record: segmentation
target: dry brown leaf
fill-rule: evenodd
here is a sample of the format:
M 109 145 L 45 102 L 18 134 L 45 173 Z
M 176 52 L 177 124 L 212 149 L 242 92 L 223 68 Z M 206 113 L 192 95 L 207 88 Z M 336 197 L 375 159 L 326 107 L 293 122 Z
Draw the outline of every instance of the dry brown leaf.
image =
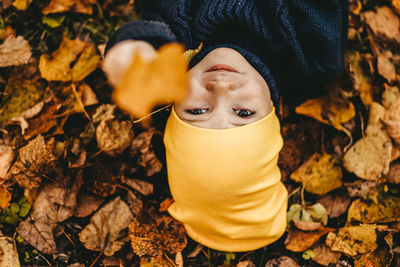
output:
M 295 225 L 297 229 L 304 231 L 315 231 L 321 229 L 323 229 L 322 223 L 321 222 L 307 221 L 296 220 L 292 220 L 293 224 Z
M 290 230 L 288 235 L 285 241 L 285 245 L 286 249 L 287 249 L 294 252 L 302 252 L 306 250 L 312 246 L 314 244 L 324 235 L 330 232 L 335 230 L 336 229 L 325 227 L 327 228 L 321 227 L 319 230 L 315 231 L 305 232 L 298 230 L 294 229 Z
M 15 37 L 10 35 L 0 46 L 0 67 L 5 67 L 26 64 L 31 57 L 32 53 L 31 52 L 31 48 L 28 42 L 21 36 Z
M 38 214 L 39 218 L 43 216 L 48 218 L 48 222 L 52 223 L 56 223 L 61 222 L 67 219 L 73 215 L 77 204 L 77 196 L 80 188 L 83 183 L 81 177 L 82 173 L 79 172 L 76 179 L 72 179 L 64 178 L 63 185 L 61 182 L 57 183 L 47 184 L 42 188 L 37 197 L 33 205 L 33 214 L 31 215 L 34 219 Z
M 18 182 L 19 186 L 23 188 L 31 189 L 39 187 L 41 182 L 42 177 L 48 177 L 45 175 L 54 170 L 55 164 L 55 159 L 54 155 L 47 150 L 45 142 L 43 136 L 39 135 L 34 139 L 32 140 L 25 146 L 19 150 L 19 155 L 16 162 L 11 167 L 7 174 L 6 179 L 13 179 Z
M 61 106 L 60 102 L 57 98 L 53 98 L 49 103 L 45 104 L 44 108 L 40 112 L 39 114 L 31 119 L 27 120 L 29 126 L 25 131 L 24 138 L 27 140 L 37 135 L 45 133 L 57 125 L 57 119 L 55 115 Z
M 96 129 L 96 133 L 97 145 L 100 150 L 111 156 L 114 156 L 120 154 L 130 145 L 134 135 L 132 128 L 132 123 L 129 121 L 121 121 L 121 122 L 116 119 L 109 119 L 111 120 L 101 121 Z
M 344 130 L 342 123 L 348 122 L 350 120 L 355 117 L 355 110 L 353 104 L 350 102 L 346 104 L 334 102 L 327 96 L 322 97 L 308 100 L 299 106 L 295 108 L 296 113 L 311 117 L 321 122 L 326 124 L 331 125 L 340 131 Z
M 173 198 L 168 198 L 166 199 L 160 203 L 159 212 L 166 212 L 172 203 L 174 203 L 174 202 Z
M 115 105 L 107 104 L 102 104 L 97 108 L 95 113 L 92 117 L 92 119 L 93 123 L 97 123 L 103 121 L 110 120 L 108 119 L 112 119 L 116 116 L 114 116 L 114 112 L 116 107 Z
M 383 53 L 378 55 L 377 60 L 377 69 L 379 74 L 386 79 L 389 83 L 393 83 L 396 79 L 396 74 L 395 67 L 391 59 L 391 54 L 390 52 L 388 53 Z
M 342 190 L 336 190 L 322 196 L 318 199 L 318 203 L 321 203 L 326 209 L 329 217 L 332 218 L 336 218 L 345 213 L 346 213 L 349 206 L 351 202 L 348 194 L 346 190 Z
M 146 171 L 146 176 L 150 176 L 162 170 L 162 164 L 157 157 L 154 152 L 151 143 L 152 138 L 155 132 L 155 128 L 151 128 L 146 131 L 141 133 L 132 141 L 131 148 L 131 152 L 130 152 L 132 156 L 139 154 L 138 162 L 137 162 L 139 166 L 143 167 Z
M 362 179 L 369 180 L 377 180 L 383 175 L 388 173 L 391 158 L 392 144 L 390 138 L 386 132 L 380 120 L 382 117 L 382 109 L 384 113 L 384 108 L 379 104 L 374 102 L 371 106 L 370 111 L 370 116 L 368 126 L 366 130 L 366 136 L 359 140 L 347 151 L 343 158 L 343 166 L 350 172 L 352 172 Z
M 159 49 L 157 57 L 152 62 L 147 62 L 142 59 L 140 55 L 135 56 L 133 61 L 123 77 L 120 84 L 116 86 L 113 96 L 115 101 L 121 109 L 125 110 L 137 118 L 141 118 L 149 114 L 151 110 L 154 106 L 162 104 L 182 101 L 186 96 L 189 87 L 187 69 L 188 62 L 183 55 L 184 50 L 182 45 L 174 43 L 165 45 Z
M 74 212 L 74 216 L 79 217 L 85 217 L 89 215 L 98 209 L 100 205 L 104 202 L 104 199 L 91 194 L 85 193 L 80 193 L 78 197 L 78 204 Z
M 322 155 L 318 153 L 315 153 L 298 169 L 290 175 L 291 179 L 297 182 L 301 182 L 304 186 L 307 191 L 311 193 L 322 195 L 328 192 L 341 186 L 342 184 L 342 170 L 339 161 L 330 155 L 326 153 Z
M 251 261 L 249 260 L 245 260 L 247 261 L 242 261 L 237 264 L 236 267 L 256 267 L 254 263 Z M 278 265 L 274 265 L 275 267 Z
M 400 97 L 400 93 L 398 87 L 396 86 L 391 86 L 385 83 L 384 84 L 385 90 L 382 94 L 382 98 L 381 102 L 383 106 L 387 109 L 388 109 L 395 100 L 399 97 Z
M 27 9 L 33 0 L 15 0 L 12 5 L 17 9 L 23 11 Z
M 11 146 L 0 144 L 0 181 L 5 178 L 10 167 L 12 162 L 14 159 L 16 153 L 14 151 Z
M 390 161 L 392 162 L 400 158 L 400 144 L 398 147 L 395 143 L 392 148 L 391 156 L 391 160 Z
M 143 210 L 143 202 L 140 198 L 136 197 L 133 193 L 129 193 L 127 197 L 127 203 L 131 211 L 135 217 L 136 217 L 140 216 Z
M 354 198 L 356 197 L 360 197 L 364 199 L 366 199 L 371 195 L 375 194 L 378 183 L 375 181 L 367 181 L 357 180 L 357 181 L 350 183 L 345 183 L 345 186 L 348 192 L 350 197 Z
M 329 233 L 326 239 L 326 244 L 334 251 L 342 252 L 350 256 L 356 256 L 357 254 L 361 254 L 374 251 L 378 246 L 376 242 L 377 240 L 377 236 L 376 231 L 378 228 L 377 226 L 367 225 L 361 226 L 353 226 L 341 228 L 334 233 Z
M 360 222 L 368 224 L 377 223 L 381 223 L 400 222 L 400 198 L 396 197 L 385 197 L 377 203 L 369 203 L 365 201 L 358 199 L 353 202 L 348 210 L 347 221 L 352 223 L 353 221 Z
M 104 206 L 92 216 L 90 222 L 79 234 L 79 239 L 87 249 L 97 251 L 103 251 L 106 256 L 111 256 L 123 246 L 128 240 L 128 236 L 124 233 L 124 229 L 128 228 L 129 224 L 132 220 L 133 216 L 127 204 L 118 197 L 113 200 Z
M 400 164 L 399 162 L 395 162 L 390 165 L 390 168 L 387 179 L 388 182 L 394 184 L 400 184 Z
M 311 248 L 315 255 L 312 259 L 314 261 L 321 265 L 326 266 L 330 264 L 336 264 L 339 260 L 342 255 L 342 253 L 333 251 L 323 242 L 319 241 L 318 243 L 314 244 Z
M 362 15 L 367 24 L 373 32 L 374 36 L 379 38 L 385 41 L 394 41 L 400 44 L 400 21 L 398 17 L 390 8 L 386 6 L 382 6 L 377 9 L 376 13 L 373 11 L 365 11 Z
M 386 111 L 383 120 L 383 122 L 385 126 L 388 133 L 398 146 L 399 144 L 400 146 L 400 96 L 397 97 L 397 98 L 390 106 Z
M 300 265 L 298 265 L 296 261 L 289 257 L 285 256 L 281 256 L 280 258 L 273 259 L 268 261 L 265 265 L 265 267 L 300 267 Z
M 17 226 L 16 231 L 30 244 L 38 250 L 44 253 L 48 254 L 52 254 L 57 252 L 57 248 L 54 239 L 53 231 L 56 225 L 57 224 L 49 222 L 47 217 L 44 213 L 40 215 L 30 216 L 27 220 L 23 221 Z
M 90 86 L 85 83 L 81 83 L 83 84 L 79 85 L 79 91 L 82 92 L 82 104 L 85 106 L 89 106 L 98 104 L 99 102 L 95 94 Z
M 0 210 L 3 209 L 7 208 L 10 204 L 11 198 L 11 194 L 8 190 L 7 187 L 0 185 Z
M 71 40 L 64 35 L 63 40 L 59 48 L 50 56 L 45 54 L 41 55 L 39 63 L 39 67 L 42 77 L 49 81 L 80 81 L 93 71 L 95 70 L 100 59 L 99 55 L 96 52 L 94 45 L 81 40 L 78 38 Z M 76 62 L 71 69 L 71 64 L 76 61 Z
M 127 178 L 125 182 L 125 183 L 139 192 L 143 195 L 146 196 L 153 193 L 154 189 L 154 185 L 148 182 L 137 179 L 133 179 Z
M 164 216 L 152 215 L 151 214 L 149 222 L 139 222 L 135 217 L 129 227 L 129 235 L 133 251 L 143 260 L 149 261 L 153 264 L 163 266 L 168 263 L 163 259 L 163 253 L 166 252 L 170 254 L 175 254 L 182 251 L 186 245 L 186 237 L 184 227 L 178 222 L 169 216 L 163 215 Z
M 14 239 L 11 237 L 4 236 L 0 235 L 0 267 L 20 267 L 19 257 L 15 243 Z
M 96 0 L 52 0 L 47 7 L 42 10 L 42 13 L 46 15 L 47 14 L 55 13 L 68 12 L 68 11 L 86 14 L 90 15 L 93 13 L 92 6 L 92 5 L 96 3 Z
M 349 67 L 350 75 L 352 78 L 353 85 L 355 90 L 357 90 L 364 105 L 368 107 L 373 102 L 372 91 L 372 85 L 373 81 L 372 76 L 365 72 L 362 66 L 363 59 L 358 51 L 354 53 L 349 53 L 346 57 Z

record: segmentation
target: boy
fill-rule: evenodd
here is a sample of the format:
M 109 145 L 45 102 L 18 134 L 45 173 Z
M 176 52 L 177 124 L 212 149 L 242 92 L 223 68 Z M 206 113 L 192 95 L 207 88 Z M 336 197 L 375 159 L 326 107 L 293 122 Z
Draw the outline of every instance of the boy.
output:
M 174 202 L 169 209 L 170 215 L 183 223 L 189 236 L 200 243 L 214 249 L 225 251 L 247 251 L 263 247 L 277 240 L 284 232 L 286 225 L 287 192 L 280 180 L 280 174 L 277 162 L 282 143 L 278 121 L 274 108 L 278 106 L 278 88 L 297 102 L 307 96 L 311 87 L 319 87 L 322 82 L 343 70 L 347 22 L 347 0 L 316 1 L 312 0 L 205 0 L 201 1 L 167 0 L 142 1 L 142 12 L 144 20 L 125 24 L 111 38 L 107 46 L 104 67 L 111 83 L 117 84 L 136 50 L 148 61 L 154 57 L 156 49 L 165 43 L 174 42 L 183 43 L 187 49 L 195 49 L 203 42 L 203 48 L 190 61 L 190 89 L 188 97 L 181 103 L 176 103 L 168 120 L 164 138 L 169 183 Z

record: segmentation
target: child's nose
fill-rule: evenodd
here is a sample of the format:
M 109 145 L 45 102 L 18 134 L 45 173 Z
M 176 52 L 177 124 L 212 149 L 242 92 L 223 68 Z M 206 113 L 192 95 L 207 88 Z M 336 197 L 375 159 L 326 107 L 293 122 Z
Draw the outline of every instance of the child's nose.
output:
M 211 91 L 217 93 L 225 93 L 231 90 L 232 90 L 236 89 L 236 85 L 232 82 L 228 81 L 209 81 L 206 85 L 206 89 L 211 92 Z

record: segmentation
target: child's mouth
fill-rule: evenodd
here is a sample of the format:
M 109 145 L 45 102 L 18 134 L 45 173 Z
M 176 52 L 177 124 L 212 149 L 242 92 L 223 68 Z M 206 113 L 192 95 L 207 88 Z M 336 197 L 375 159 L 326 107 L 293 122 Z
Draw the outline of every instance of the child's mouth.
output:
M 221 71 L 221 70 L 223 71 L 227 71 L 234 72 L 238 73 L 238 71 L 232 67 L 228 65 L 222 64 L 219 64 L 215 65 L 208 69 L 206 72 Z

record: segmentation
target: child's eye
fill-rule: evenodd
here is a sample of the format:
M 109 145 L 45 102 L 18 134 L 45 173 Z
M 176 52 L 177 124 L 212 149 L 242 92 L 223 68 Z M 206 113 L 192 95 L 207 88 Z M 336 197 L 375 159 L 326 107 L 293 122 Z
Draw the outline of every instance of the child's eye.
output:
M 193 115 L 200 115 L 206 113 L 208 109 L 189 109 L 185 110 L 185 112 L 190 114 Z
M 244 118 L 249 117 L 255 114 L 255 112 L 244 109 L 236 109 L 238 110 L 234 110 L 236 114 L 240 117 Z

